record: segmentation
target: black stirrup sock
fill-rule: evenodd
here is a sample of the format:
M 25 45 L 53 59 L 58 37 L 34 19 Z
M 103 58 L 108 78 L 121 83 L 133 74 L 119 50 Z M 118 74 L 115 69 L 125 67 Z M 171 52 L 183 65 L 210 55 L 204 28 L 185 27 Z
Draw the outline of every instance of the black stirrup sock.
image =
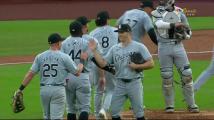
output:
M 145 120 L 145 119 L 144 115 L 143 117 L 137 118 L 137 120 Z
M 79 120 L 88 120 L 89 115 L 87 114 L 89 113 L 84 111 L 80 113 Z
M 121 120 L 121 118 L 119 117 L 113 118 L 112 116 L 112 120 Z
M 76 120 L 76 114 L 70 113 L 68 113 L 67 116 L 67 120 Z

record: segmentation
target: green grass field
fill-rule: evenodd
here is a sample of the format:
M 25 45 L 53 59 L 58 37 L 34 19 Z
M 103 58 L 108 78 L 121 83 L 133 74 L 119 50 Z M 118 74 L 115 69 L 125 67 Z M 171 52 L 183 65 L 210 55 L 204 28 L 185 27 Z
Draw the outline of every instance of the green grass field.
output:
M 0 40 L 3 42 L 0 45 L 0 57 L 3 56 L 35 55 L 40 52 L 46 50 L 48 47 L 47 41 L 47 37 L 50 33 L 54 32 L 58 32 L 64 36 L 69 36 L 68 27 L 71 20 L 39 20 L 37 21 L 0 21 L 0 27 L 1 25 L 0 34 L 1 32 Z M 33 119 L 42 118 L 42 111 L 40 103 L 39 90 L 39 80 L 38 76 L 31 82 L 24 92 L 24 97 L 26 109 L 22 112 L 17 114 L 13 113 L 11 105 L 13 92 L 18 88 L 25 74 L 28 70 L 31 64 L 21 64 L 19 65 L 4 65 L 0 66 L 0 80 L 1 85 L 0 90 L 2 94 L 0 97 L 0 119 Z M 164 104 L 163 99 L 161 91 L 161 81 L 160 76 L 159 65 L 156 60 L 156 65 L 154 69 L 145 72 L 144 89 L 144 101 L 146 108 L 151 109 L 164 109 Z M 213 87 L 214 81 L 210 80 L 196 93 L 196 101 L 202 110 L 214 110 L 214 103 L 212 98 L 214 97 L 214 91 Z M 214 17 L 193 17 L 189 18 L 191 27 L 195 30 L 208 29 L 214 29 Z M 201 72 L 209 65 L 209 61 L 191 61 L 191 65 L 193 70 L 193 75 L 194 79 L 198 77 Z M 176 97 L 176 105 L 175 105 L 177 109 L 185 109 L 186 107 L 184 102 L 182 102 L 183 98 L 180 86 L 175 85 Z M 90 25 L 90 30 L 96 27 L 92 21 Z M 179 77 L 175 71 L 175 80 L 179 81 Z M 111 20 L 111 25 L 115 25 L 115 20 Z M 125 111 L 129 103 L 125 104 Z M 92 109 L 93 112 L 93 106 Z
M 58 32 L 64 36 L 64 37 L 69 36 L 69 31 L 68 27 L 70 23 L 70 20 L 33 20 L 31 21 L 0 21 L 0 27 L 1 25 L 0 34 L 1 32 L 0 40 L 3 41 L 0 45 L 0 58 L 1 56 L 22 55 L 35 55 L 45 50 L 48 46 L 47 42 L 47 38 L 49 34 L 54 32 Z M 214 17 L 190 17 L 189 20 L 190 20 L 190 24 L 193 30 L 208 29 L 213 29 L 214 27 Z M 95 26 L 94 21 L 93 21 L 92 20 L 89 25 L 91 31 Z M 111 25 L 115 25 L 116 20 L 111 20 Z

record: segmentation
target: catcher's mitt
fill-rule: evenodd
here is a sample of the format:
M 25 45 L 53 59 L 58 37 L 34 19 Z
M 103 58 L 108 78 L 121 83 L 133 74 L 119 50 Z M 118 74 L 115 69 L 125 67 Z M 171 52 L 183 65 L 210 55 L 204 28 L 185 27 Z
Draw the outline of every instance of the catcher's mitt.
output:
M 174 29 L 175 33 L 175 37 L 180 40 L 189 39 L 190 37 L 190 35 L 188 34 L 190 30 L 189 29 L 188 27 L 184 26 L 178 26 L 180 27 L 175 27 L 175 31 Z
M 135 63 L 136 64 L 141 64 L 145 63 L 145 61 L 142 55 L 140 55 L 142 54 L 138 52 L 134 52 L 134 53 L 130 55 L 130 58 L 131 62 Z M 138 72 L 142 72 L 142 69 L 137 69 L 134 71 Z
M 23 111 L 25 108 L 23 100 L 23 93 L 22 92 L 18 90 L 17 92 L 16 90 L 13 96 L 12 103 L 13 112 L 16 113 Z

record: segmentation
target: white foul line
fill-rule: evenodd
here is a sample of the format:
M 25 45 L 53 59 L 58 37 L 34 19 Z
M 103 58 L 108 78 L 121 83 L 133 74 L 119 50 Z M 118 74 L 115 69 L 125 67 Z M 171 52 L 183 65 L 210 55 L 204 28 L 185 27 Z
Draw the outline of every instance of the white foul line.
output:
M 13 63 L 4 63 L 0 64 L 0 66 L 5 65 L 10 65 L 23 64 L 29 64 L 33 62 L 15 62 Z
M 15 62 L 13 63 L 4 63 L 0 64 L 0 66 L 7 65 L 11 65 L 24 64 L 29 64 L 33 62 Z M 202 52 L 199 51 L 197 52 L 187 52 L 187 54 L 201 54 L 214 53 L 214 51 L 200 51 Z M 152 54 L 153 56 L 157 56 L 157 54 Z
M 200 51 L 202 52 L 199 51 L 197 52 L 187 52 L 187 54 L 201 54 L 214 53 L 214 51 Z M 159 54 L 152 54 L 153 56 L 157 56 Z

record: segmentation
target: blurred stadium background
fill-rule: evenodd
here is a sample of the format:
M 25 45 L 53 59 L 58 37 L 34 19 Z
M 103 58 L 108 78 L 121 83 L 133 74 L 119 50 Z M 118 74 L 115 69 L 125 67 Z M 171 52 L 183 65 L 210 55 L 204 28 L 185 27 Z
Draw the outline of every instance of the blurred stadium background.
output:
M 91 20 L 95 18 L 97 12 L 101 10 L 108 10 L 112 19 L 110 24 L 115 25 L 116 18 L 118 18 L 125 10 L 139 7 L 139 0 L 0 0 L 0 42 L 1 40 L 0 49 L 0 91 L 2 95 L 0 97 L 0 119 L 42 119 L 42 111 L 40 103 L 39 90 L 39 80 L 37 76 L 27 88 L 24 93 L 26 110 L 18 114 L 14 114 L 10 105 L 12 93 L 17 89 L 26 72 L 27 72 L 35 55 L 47 49 L 47 36 L 53 32 L 58 32 L 64 36 L 69 36 L 68 27 L 71 20 L 83 15 L 89 17 Z M 214 0 L 176 0 L 176 5 L 177 5 L 183 8 L 190 22 L 191 27 L 193 30 L 193 39 L 185 42 L 185 47 L 189 53 L 188 55 L 191 59 L 191 64 L 193 71 L 194 80 L 209 64 L 214 43 L 214 12 L 212 12 L 214 4 Z M 159 65 L 156 59 L 156 65 L 154 69 L 145 72 L 144 89 L 145 96 L 144 96 L 146 108 L 152 110 L 159 110 L 164 108 L 161 90 L 161 81 L 159 73 Z M 203 86 L 201 90 L 197 92 L 196 97 L 197 103 L 203 111 L 214 111 L 214 103 L 213 99 L 214 95 L 214 91 L 213 87 L 214 81 L 211 80 Z M 181 88 L 177 86 L 175 87 L 176 93 L 176 109 L 185 109 L 186 107 L 182 100 Z M 145 43 L 155 58 L 157 49 L 146 36 Z M 96 27 L 93 20 L 90 24 L 90 31 Z M 129 102 L 124 107 L 124 111 L 128 110 Z M 176 77 L 174 78 L 178 81 L 180 80 L 176 72 Z M 156 6 L 158 0 L 154 0 Z M 91 110 L 93 114 L 93 102 Z M 23 64 L 16 64 L 18 62 L 25 63 Z M 203 116 L 203 114 L 199 114 L 199 116 Z

